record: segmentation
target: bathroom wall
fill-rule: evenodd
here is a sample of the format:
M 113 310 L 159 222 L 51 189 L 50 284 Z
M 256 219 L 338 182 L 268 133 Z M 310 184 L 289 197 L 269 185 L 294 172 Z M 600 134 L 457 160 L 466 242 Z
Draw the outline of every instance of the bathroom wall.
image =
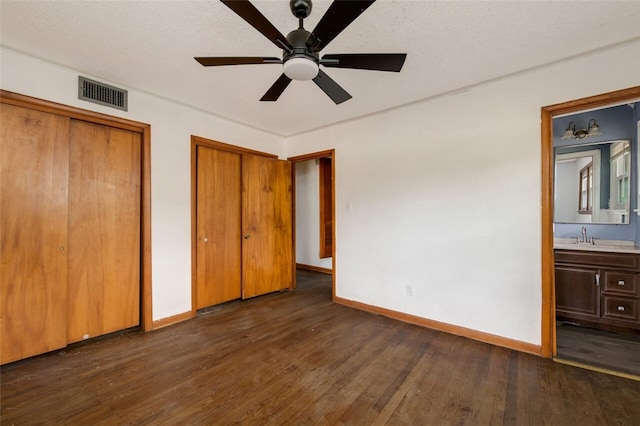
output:
M 638 115 L 637 108 L 640 102 L 636 102 L 635 106 L 629 105 L 622 105 L 560 117 L 553 120 L 554 148 L 563 147 L 574 145 L 586 145 L 598 142 L 617 140 L 631 140 L 631 154 L 630 215 L 629 224 L 586 224 L 554 223 L 554 237 L 574 237 L 579 236 L 583 225 L 587 227 L 588 236 L 602 239 L 635 241 L 639 246 L 638 229 L 640 225 L 640 217 L 632 211 L 638 208 L 637 185 L 638 169 L 637 165 L 638 151 L 638 141 L 636 123 Z M 570 122 L 574 122 L 577 128 L 586 128 L 590 119 L 595 119 L 600 128 L 602 135 L 586 138 L 581 140 L 575 139 L 561 140 Z M 607 197 L 606 192 L 603 197 Z

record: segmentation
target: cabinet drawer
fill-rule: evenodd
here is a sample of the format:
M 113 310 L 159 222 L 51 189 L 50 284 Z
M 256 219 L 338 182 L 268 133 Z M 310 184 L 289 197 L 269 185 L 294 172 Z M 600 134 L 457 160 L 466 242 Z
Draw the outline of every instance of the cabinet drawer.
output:
M 618 319 L 622 319 L 636 322 L 640 320 L 638 306 L 639 300 L 625 297 L 620 297 L 604 295 L 603 298 L 603 318 Z
M 638 270 L 640 267 L 639 256 L 635 254 L 625 253 L 589 252 L 589 251 L 555 250 L 555 263 L 580 264 L 591 266 L 605 266 L 633 270 Z
M 604 289 L 603 290 L 608 293 L 617 293 L 621 295 L 632 297 L 640 297 L 638 290 L 638 274 L 621 272 L 605 271 Z

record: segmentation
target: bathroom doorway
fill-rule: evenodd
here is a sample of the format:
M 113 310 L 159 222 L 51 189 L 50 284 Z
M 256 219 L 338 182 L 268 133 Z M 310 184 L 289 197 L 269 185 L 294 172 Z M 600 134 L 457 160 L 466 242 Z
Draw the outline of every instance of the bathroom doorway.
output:
M 579 123 L 568 124 L 563 122 L 577 114 L 588 112 L 592 114 L 599 109 L 609 108 L 618 105 L 626 105 L 633 110 L 634 129 L 638 120 L 638 104 L 632 105 L 640 99 L 640 86 L 623 90 L 571 101 L 542 108 L 541 112 L 542 124 L 542 286 L 543 293 L 542 318 L 542 352 L 544 356 L 559 358 L 580 358 L 576 355 L 591 351 L 595 354 L 596 361 L 585 359 L 574 361 L 575 364 L 588 364 L 607 371 L 607 366 L 598 365 L 597 358 L 607 359 L 616 354 L 624 356 L 624 351 L 640 344 L 639 332 L 632 330 L 636 326 L 629 322 L 630 333 L 625 335 L 629 340 L 609 342 L 605 340 L 609 331 L 595 330 L 594 337 L 583 333 L 591 328 L 576 328 L 571 318 L 566 318 L 566 308 L 560 308 L 556 312 L 556 303 L 566 297 L 566 289 L 560 288 L 556 294 L 556 267 L 554 257 L 554 233 L 561 229 L 565 237 L 577 237 L 576 241 L 580 241 L 581 230 L 586 228 L 590 236 L 598 237 L 598 230 L 604 228 L 599 225 L 581 224 L 554 226 L 554 196 L 559 196 L 554 191 L 554 178 L 556 171 L 556 162 L 554 147 L 554 137 L 565 136 L 570 139 L 576 127 L 581 127 Z M 636 184 L 638 168 L 637 151 L 631 158 L 633 173 L 626 184 L 632 188 L 628 195 L 631 208 L 638 208 L 639 191 Z M 636 215 L 629 210 L 626 215 L 613 220 L 621 220 L 629 225 L 618 226 L 618 232 L 624 229 L 631 233 L 625 237 L 635 242 L 640 234 L 636 228 L 640 223 Z M 607 295 L 601 296 L 598 289 L 598 294 L 592 293 L 590 302 L 597 304 L 597 312 L 590 313 L 595 317 L 600 315 L 601 302 L 603 303 L 602 312 L 606 311 Z M 566 274 L 578 271 L 573 265 L 562 263 L 568 260 L 559 260 L 560 282 L 566 279 Z M 598 286 L 601 266 L 584 273 L 585 279 L 593 281 Z M 576 212 L 584 214 L 575 222 L 583 220 L 594 212 L 589 204 L 584 203 L 584 209 L 580 209 L 580 204 L 576 204 Z M 630 140 L 634 152 L 637 148 L 638 135 L 637 130 Z M 590 349 L 578 347 L 578 343 L 586 343 L 595 342 Z M 584 127 L 587 133 L 594 122 L 586 122 Z M 634 362 L 638 352 L 628 352 Z M 557 127 L 561 122 L 567 126 L 559 131 Z M 603 200 L 606 196 L 613 199 L 613 194 L 603 194 Z M 616 209 L 606 207 L 602 210 L 608 212 Z M 577 134 L 578 139 L 583 139 L 585 135 Z M 611 125 L 608 130 L 613 139 Z M 579 200 L 578 188 L 575 200 Z M 580 180 L 576 177 L 576 188 Z M 629 351 L 637 351 L 637 346 Z M 590 190 L 587 185 L 585 194 Z M 594 133 L 599 130 L 596 125 Z M 616 225 L 608 225 L 615 229 Z M 570 238 L 565 242 L 573 242 Z M 626 374 L 636 375 L 627 371 Z

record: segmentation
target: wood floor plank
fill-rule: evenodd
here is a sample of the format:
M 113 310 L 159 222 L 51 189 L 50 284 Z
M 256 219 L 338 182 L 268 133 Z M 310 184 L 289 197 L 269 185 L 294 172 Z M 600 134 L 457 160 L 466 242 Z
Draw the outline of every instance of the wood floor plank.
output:
M 634 375 L 640 377 L 640 334 L 623 333 L 593 329 L 587 327 L 575 326 L 569 323 L 558 322 L 556 329 L 557 337 L 557 354 L 558 358 L 619 372 Z
M 216 306 L 202 311 L 195 319 L 148 333 L 132 330 L 76 344 L 64 349 L 0 367 L 0 424 L 124 425 L 245 424 L 301 425 L 312 424 L 421 425 L 538 424 L 561 425 L 640 425 L 640 382 L 572 367 L 530 355 L 418 327 L 331 303 L 331 276 L 305 271 L 297 280 L 299 289 Z

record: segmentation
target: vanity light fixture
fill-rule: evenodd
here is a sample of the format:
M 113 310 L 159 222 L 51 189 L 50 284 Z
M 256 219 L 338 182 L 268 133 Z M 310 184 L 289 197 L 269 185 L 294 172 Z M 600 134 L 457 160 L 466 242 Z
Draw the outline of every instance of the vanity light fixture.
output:
M 575 121 L 571 121 L 568 126 L 563 137 L 560 139 L 582 139 L 586 137 L 598 136 L 602 134 L 597 123 L 595 119 L 590 119 L 588 123 L 587 129 L 576 129 Z

